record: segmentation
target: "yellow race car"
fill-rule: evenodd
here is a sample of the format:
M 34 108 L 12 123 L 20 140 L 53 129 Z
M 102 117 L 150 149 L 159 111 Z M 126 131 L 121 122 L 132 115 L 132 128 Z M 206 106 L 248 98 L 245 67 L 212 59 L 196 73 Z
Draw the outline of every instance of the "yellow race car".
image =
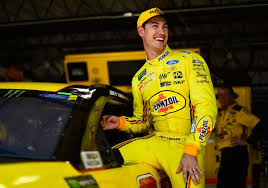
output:
M 0 83 L 0 188 L 20 187 L 35 188 L 59 188 L 63 187 L 80 188 L 139 188 L 158 188 L 170 186 L 168 178 L 164 174 L 159 172 L 150 166 L 145 164 L 127 164 L 123 165 L 123 158 L 118 150 L 111 149 L 111 146 L 130 138 L 134 135 L 129 135 L 115 130 L 111 131 L 103 131 L 99 125 L 100 118 L 105 114 L 122 115 L 132 115 L 132 103 L 128 96 L 119 90 L 107 85 L 97 85 L 89 86 L 73 85 L 50 83 L 17 83 L 7 82 L 5 83 Z

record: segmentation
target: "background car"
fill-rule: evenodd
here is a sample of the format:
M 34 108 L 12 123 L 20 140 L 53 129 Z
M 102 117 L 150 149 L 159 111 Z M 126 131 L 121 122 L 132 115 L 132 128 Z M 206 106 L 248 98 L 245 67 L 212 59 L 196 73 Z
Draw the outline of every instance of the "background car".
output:
M 127 139 L 133 138 L 141 135 L 130 135 L 116 130 L 104 132 L 101 128 L 99 122 L 103 114 L 118 115 L 132 115 L 132 101 L 126 94 L 110 86 L 104 85 L 83 86 L 51 83 L 40 83 L 24 82 L 17 83 L 0 83 L 0 188 L 13 187 L 71 187 L 75 188 L 82 187 L 87 187 L 91 188 L 100 187 L 112 188 L 119 187 L 126 187 L 157 188 L 170 186 L 167 176 L 163 173 L 158 171 L 146 164 L 133 164 L 123 165 L 123 159 L 119 151 L 111 148 L 111 146 Z

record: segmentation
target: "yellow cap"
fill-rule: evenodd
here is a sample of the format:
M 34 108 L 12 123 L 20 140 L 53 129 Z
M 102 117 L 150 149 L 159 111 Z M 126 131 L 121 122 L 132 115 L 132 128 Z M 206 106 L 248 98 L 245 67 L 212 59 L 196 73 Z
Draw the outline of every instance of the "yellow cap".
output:
M 137 27 L 139 27 L 143 25 L 146 21 L 155 16 L 163 15 L 165 13 L 158 8 L 152 8 L 150 9 L 145 11 L 141 13 L 138 19 L 137 23 Z

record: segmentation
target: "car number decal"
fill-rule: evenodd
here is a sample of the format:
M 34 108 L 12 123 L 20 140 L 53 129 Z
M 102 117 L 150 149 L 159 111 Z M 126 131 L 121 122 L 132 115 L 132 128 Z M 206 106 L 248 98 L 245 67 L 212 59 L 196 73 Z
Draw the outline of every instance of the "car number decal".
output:
M 85 169 L 87 169 L 102 168 L 103 166 L 103 165 L 99 151 L 83 151 L 82 153 L 81 151 L 81 156 Z

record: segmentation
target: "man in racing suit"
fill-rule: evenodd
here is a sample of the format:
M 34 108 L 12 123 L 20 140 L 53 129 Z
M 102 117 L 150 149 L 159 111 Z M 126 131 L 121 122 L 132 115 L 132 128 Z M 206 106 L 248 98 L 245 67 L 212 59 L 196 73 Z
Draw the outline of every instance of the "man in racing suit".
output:
M 218 89 L 218 98 L 221 105 L 217 118 L 217 121 L 215 129 L 216 135 L 216 148 L 221 150 L 221 157 L 220 168 L 218 174 L 218 179 L 217 188 L 246 188 L 246 179 L 249 162 L 247 145 L 254 140 L 254 134 L 250 134 L 252 130 L 256 131 L 256 125 L 260 126 L 260 119 L 251 113 L 247 111 L 247 109 L 237 104 L 234 99 L 235 94 L 231 86 L 225 86 Z
M 125 163 L 134 162 L 141 162 L 149 164 L 158 169 L 163 169 L 170 178 L 172 186 L 176 188 L 195 187 L 204 187 L 205 182 L 203 177 L 205 146 L 208 138 L 214 126 L 217 112 L 215 96 L 208 67 L 202 57 L 195 53 L 186 51 L 176 52 L 170 49 L 167 44 L 168 34 L 168 28 L 167 21 L 163 16 L 163 12 L 157 8 L 152 8 L 142 13 L 137 22 L 138 35 L 142 38 L 147 59 L 145 63 L 132 79 L 132 87 L 134 112 L 133 117 L 128 117 L 104 116 L 101 123 L 104 130 L 117 128 L 120 130 L 132 133 L 142 132 L 148 129 L 150 125 L 153 125 L 154 130 L 153 134 L 147 136 L 126 141 L 115 146 L 119 149 L 124 159 Z

